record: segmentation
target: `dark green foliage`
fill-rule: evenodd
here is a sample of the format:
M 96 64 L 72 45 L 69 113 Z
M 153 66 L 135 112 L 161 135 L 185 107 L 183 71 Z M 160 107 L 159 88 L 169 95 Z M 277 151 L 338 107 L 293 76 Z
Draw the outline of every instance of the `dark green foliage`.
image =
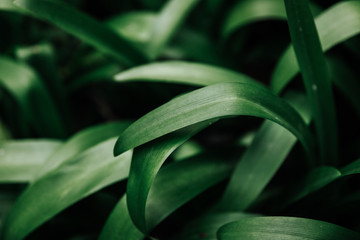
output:
M 256 0 L 126 0 L 122 1 L 0 0 L 0 9 L 0 142 L 0 238 L 5 240 L 38 239 L 72 240 L 217 239 L 223 240 L 242 239 L 360 239 L 359 203 L 360 145 L 360 100 L 359 63 L 360 1 Z

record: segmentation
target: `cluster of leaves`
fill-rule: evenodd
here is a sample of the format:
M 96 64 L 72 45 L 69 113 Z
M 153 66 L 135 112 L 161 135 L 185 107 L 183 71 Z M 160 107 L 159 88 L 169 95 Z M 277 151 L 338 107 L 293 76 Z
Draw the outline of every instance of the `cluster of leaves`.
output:
M 0 13 L 2 36 L 0 43 L 0 131 L 0 238 L 6 240 L 35 239 L 61 239 L 140 240 L 145 238 L 158 239 L 360 239 L 359 203 L 360 143 L 360 83 L 357 77 L 360 73 L 356 63 L 360 60 L 359 40 L 356 36 L 360 31 L 360 1 L 258 0 L 171 0 L 103 1 L 99 2 L 54 0 L 0 0 Z

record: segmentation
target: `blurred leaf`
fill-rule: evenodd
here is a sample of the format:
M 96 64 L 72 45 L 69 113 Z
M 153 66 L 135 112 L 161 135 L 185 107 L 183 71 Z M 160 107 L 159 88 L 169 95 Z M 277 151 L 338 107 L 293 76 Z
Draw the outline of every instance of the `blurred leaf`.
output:
M 151 33 L 150 41 L 147 47 L 149 55 L 151 59 L 155 59 L 161 52 L 166 45 L 175 33 L 185 20 L 188 15 L 200 0 L 169 0 L 163 7 L 159 13 L 154 23 Z
M 44 84 L 49 91 L 49 94 L 54 98 L 54 102 L 59 110 L 61 114 L 62 120 L 68 126 L 67 129 L 69 129 L 70 123 L 70 116 L 68 111 L 68 107 L 66 103 L 64 84 L 60 76 L 60 73 L 57 68 L 55 56 L 55 52 L 52 46 L 49 42 L 44 42 L 39 44 L 30 46 L 22 47 L 18 47 L 16 50 L 16 54 L 19 59 L 27 64 L 36 70 L 36 71 L 44 82 Z
M 221 83 L 199 89 L 178 97 L 154 110 L 141 118 L 134 123 L 121 134 L 115 146 L 114 150 L 115 156 L 121 153 L 174 131 L 200 122 L 221 117 L 227 117 L 241 115 L 247 115 L 266 118 L 283 126 L 292 132 L 300 140 L 310 157 L 312 154 L 312 144 L 311 133 L 297 112 L 283 100 L 261 87 L 256 86 L 252 84 L 240 83 Z
M 157 16 L 155 12 L 141 11 L 134 12 L 130 12 L 121 14 L 110 19 L 105 23 L 113 29 L 123 37 L 134 44 L 143 51 L 147 51 L 143 49 L 151 39 L 151 31 Z
M 21 240 L 38 227 L 74 203 L 99 190 L 100 189 L 113 183 L 124 179 L 128 176 L 132 152 L 129 151 L 115 158 L 112 156 L 111 151 L 115 142 L 114 138 L 97 145 L 76 156 L 35 181 L 23 192 L 12 208 L 6 220 L 2 234 L 2 239 L 7 240 Z
M 36 175 L 36 179 L 42 177 L 49 172 L 54 171 L 60 166 L 66 162 L 71 160 L 76 156 L 85 151 L 106 140 L 116 136 L 127 127 L 130 125 L 130 122 L 124 121 L 119 122 L 106 123 L 90 127 L 83 130 L 74 135 L 52 154 L 48 160 L 40 167 Z
M 321 48 L 320 42 L 312 15 L 307 0 L 285 0 L 285 4 L 287 13 L 289 27 L 291 38 L 299 65 L 306 90 L 311 105 L 318 141 L 320 153 L 321 163 L 326 164 L 336 165 L 338 160 L 337 141 L 337 129 L 335 111 L 335 106 L 332 93 L 331 83 L 325 58 Z
M 147 226 L 145 208 L 151 186 L 160 168 L 171 153 L 188 139 L 207 126 L 208 122 L 206 122 L 173 133 L 160 138 L 134 149 L 134 152 L 130 170 L 127 188 L 127 203 L 130 215 L 135 225 L 144 233 L 148 233 L 149 226 Z
M 271 240 L 276 239 L 299 240 L 308 240 L 312 239 L 317 240 L 339 240 L 337 239 L 351 240 L 360 239 L 360 234 L 345 228 L 329 223 L 310 219 L 289 217 L 255 217 L 253 218 L 245 218 L 235 222 L 227 224 L 220 229 L 218 233 L 218 239 L 223 240 L 243 239 L 254 240 Z
M 278 19 L 286 19 L 286 14 L 284 2 L 281 0 L 247 0 L 243 1 L 239 1 L 231 8 L 224 21 L 222 32 L 222 37 L 225 38 L 229 36 L 233 31 L 247 24 L 262 20 L 271 19 L 271 20 Z
M 235 30 L 244 26 L 248 24 L 263 20 L 286 20 L 287 18 L 285 6 L 283 0 L 242 0 L 244 1 L 239 1 L 231 8 L 224 21 L 222 29 L 222 37 L 225 38 L 229 37 Z M 314 15 L 316 15 L 321 11 L 318 7 L 312 3 L 310 3 L 310 7 Z
M 145 61 L 144 55 L 134 47 L 128 41 L 121 37 L 105 25 L 92 18 L 89 16 L 62 2 L 45 0 L 16 0 L 15 4 L 28 11 L 35 17 L 49 22 L 55 25 L 105 53 L 113 57 L 122 63 L 128 66 L 134 65 Z
M 51 154 L 59 148 L 62 144 L 62 142 L 54 140 L 36 140 L 33 139 L 29 140 L 21 140 L 7 141 L 0 143 L 0 183 L 21 182 L 29 182 L 33 180 L 36 173 L 39 169 L 45 162 Z
M 44 86 L 42 82 L 33 70 L 26 65 L 15 61 L 5 56 L 0 56 L 0 86 L 6 89 L 15 100 L 19 106 L 20 112 L 20 117 L 32 127 L 36 128 L 38 134 L 43 137 L 54 137 L 61 138 L 65 136 L 66 134 L 63 124 L 60 120 L 60 116 L 47 90 Z
M 357 160 L 342 168 L 341 171 L 342 176 L 347 176 L 355 174 L 360 174 L 360 159 Z
M 360 32 L 360 1 L 343 1 L 336 4 L 322 13 L 319 17 L 316 18 L 316 25 L 321 43 L 323 51 L 326 51 L 340 43 L 356 35 Z M 299 68 L 293 48 L 289 47 L 284 53 L 278 62 L 272 76 L 271 85 L 272 89 L 276 92 L 280 92 L 292 79 L 298 72 Z
M 16 6 L 13 2 L 13 0 L 1 0 L 0 3 L 0 11 L 9 11 L 23 13 L 25 12 L 20 8 Z

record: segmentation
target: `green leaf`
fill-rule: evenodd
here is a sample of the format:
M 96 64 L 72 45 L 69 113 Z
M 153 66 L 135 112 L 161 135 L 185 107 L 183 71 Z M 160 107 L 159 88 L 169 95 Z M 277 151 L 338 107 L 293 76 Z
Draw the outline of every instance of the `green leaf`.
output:
M 231 162 L 227 162 L 222 159 L 211 156 L 202 155 L 190 158 L 180 162 L 171 163 L 160 170 L 150 190 L 146 208 L 146 220 L 149 230 L 153 229 L 157 225 L 170 214 L 197 195 L 222 180 L 229 175 L 232 166 Z M 129 215 L 125 199 L 123 197 L 114 209 L 107 221 L 99 239 L 104 240 L 129 239 L 133 240 L 138 239 L 143 239 L 143 235 L 133 224 Z
M 313 18 L 307 0 L 285 0 L 285 4 L 288 18 L 289 27 L 291 38 L 299 65 L 309 100 L 311 104 L 320 151 L 321 163 L 335 165 L 337 164 L 337 132 L 335 112 L 335 108 L 329 75 L 326 62 L 321 46 Z
M 154 180 L 157 173 L 164 162 L 173 151 L 187 140 L 205 127 L 209 123 L 205 123 L 199 124 L 190 128 L 186 128 L 181 131 L 177 131 L 154 141 L 139 147 L 135 148 L 131 165 L 127 187 L 127 203 L 130 215 L 135 225 L 144 233 L 148 233 L 149 228 L 146 223 L 146 216 L 145 212 L 146 204 L 150 188 Z
M 126 193 L 116 205 L 114 209 L 106 221 L 105 225 L 102 230 L 100 235 L 99 240 L 120 240 L 124 239 L 133 240 L 140 240 L 144 239 L 144 234 L 138 230 L 132 221 L 129 214 L 128 207 L 126 201 Z
M 104 24 L 101 23 L 87 15 L 69 6 L 62 2 L 45 0 L 16 0 L 14 4 L 26 10 L 35 17 L 49 22 L 84 41 L 101 51 L 113 57 L 122 63 L 128 66 L 130 66 L 146 61 L 142 53 L 141 53 L 127 41 Z
M 286 20 L 287 18 L 285 6 L 283 0 L 242 0 L 244 1 L 239 1 L 231 8 L 224 21 L 222 28 L 222 37 L 225 38 L 229 37 L 235 30 L 244 26 L 258 21 L 269 20 Z M 312 4 L 311 3 L 310 7 L 312 11 L 315 15 L 321 11 L 316 5 Z
M 236 222 L 230 223 L 221 228 L 218 233 L 218 239 L 223 240 L 243 239 L 252 240 L 271 240 L 276 239 L 299 240 L 339 240 L 337 239 L 351 240 L 360 239 L 360 234 L 345 228 L 329 223 L 310 219 L 289 217 L 255 217 L 253 218 L 245 218 Z
M 62 141 L 50 140 L 25 140 L 5 141 L 0 144 L 0 183 L 21 182 L 29 182 L 33 180 L 37 171 L 45 162 L 51 154 L 55 151 L 62 145 Z
M 247 0 L 243 1 L 239 1 L 231 8 L 224 21 L 222 29 L 222 37 L 226 38 L 235 30 L 247 24 L 257 21 L 271 19 L 271 20 L 278 19 L 286 19 L 286 14 L 284 2 L 281 0 L 271 0 L 273 1 L 265 0 Z
M 236 166 L 219 204 L 220 209 L 230 211 L 244 211 L 249 207 L 260 194 L 272 178 L 287 157 L 297 140 L 290 132 L 277 124 L 267 120 L 265 121 L 257 132 L 251 144 L 247 149 Z M 304 118 L 306 123 L 310 123 L 310 115 L 307 102 L 304 96 L 293 93 L 287 97 Z
M 4 0 L 0 1 L 0 10 L 3 11 L 9 11 L 13 12 L 24 13 L 24 11 L 20 8 L 15 5 L 14 6 L 13 0 Z
M 152 28 L 150 41 L 147 47 L 148 52 L 151 59 L 154 59 L 158 56 L 174 34 L 185 20 L 188 15 L 191 11 L 197 4 L 201 0 L 169 0 L 161 10 L 156 19 Z
M 359 174 L 360 172 L 360 159 L 357 160 L 342 168 L 341 171 L 342 176 L 347 176 L 355 174 Z
M 106 24 L 113 29 L 118 33 L 136 46 L 144 51 L 144 47 L 146 47 L 146 45 L 151 39 L 151 31 L 157 16 L 155 12 L 141 11 L 137 11 L 135 12 L 130 12 L 118 15 L 106 21 Z
M 43 137 L 52 137 L 63 138 L 66 134 L 63 124 L 60 120 L 60 115 L 55 107 L 52 99 L 47 90 L 40 79 L 34 71 L 26 65 L 15 61 L 4 56 L 0 56 L 0 86 L 7 90 L 16 101 L 20 110 L 20 118 L 27 122 L 31 127 L 35 128 L 38 134 Z
M 327 10 L 323 12 L 320 16 L 316 18 L 316 24 L 323 51 L 326 51 L 352 37 L 360 33 L 360 1 L 343 1 L 336 4 Z M 276 92 L 280 92 L 292 79 L 297 74 L 299 70 L 294 51 L 292 47 L 289 47 L 284 53 L 278 63 L 272 76 L 271 85 L 272 89 Z
M 147 202 L 146 211 L 146 220 L 148 228 L 152 229 L 168 216 L 180 207 L 204 191 L 225 179 L 230 175 L 233 165 L 233 161 L 216 156 L 212 156 L 209 154 L 203 154 L 181 161 L 170 164 L 160 170 L 150 190 Z
M 169 83 L 176 83 L 200 86 L 204 86 L 222 82 L 243 82 L 256 84 L 262 87 L 262 85 L 249 77 L 243 74 L 223 68 L 205 64 L 197 63 L 193 63 L 182 61 L 166 61 L 164 62 L 158 62 L 137 66 L 121 72 L 114 77 L 115 81 L 119 82 L 138 81 L 164 82 Z M 75 82 L 71 88 L 76 89 L 94 80 L 84 79 Z M 104 79 L 98 79 L 99 81 Z
M 35 181 L 23 192 L 12 208 L 6 220 L 2 234 L 2 239 L 7 240 L 19 240 L 24 238 L 31 232 L 57 214 L 74 203 L 80 200 L 104 187 L 128 177 L 132 153 L 129 151 L 115 158 L 112 156 L 111 151 L 115 142 L 114 138 L 97 145 L 78 155 Z
M 131 219 L 129 214 L 128 209 L 126 198 L 126 193 L 117 204 L 110 215 L 105 224 L 99 237 L 99 240 L 120 240 L 124 239 L 131 240 L 141 240 L 144 238 L 144 234 L 138 230 L 136 226 L 133 223 Z
M 50 158 L 39 168 L 37 173 L 36 178 L 42 177 L 49 172 L 54 171 L 60 166 L 66 162 L 69 161 L 81 153 L 108 139 L 112 138 L 118 135 L 118 132 L 120 132 L 130 125 L 130 122 L 122 121 L 120 122 L 106 123 L 90 127 L 83 130 L 77 133 L 68 140 L 50 156 Z
M 44 84 L 49 91 L 49 93 L 53 98 L 57 109 L 59 109 L 60 115 L 63 121 L 67 126 L 71 126 L 70 115 L 66 103 L 65 91 L 64 84 L 60 76 L 60 72 L 57 70 L 57 66 L 54 49 L 50 42 L 44 42 L 39 44 L 30 46 L 16 48 L 16 55 L 19 60 L 23 61 L 34 69 L 39 75 L 44 82 Z M 69 127 L 66 128 L 70 129 Z
M 154 110 L 141 118 L 128 127 L 120 136 L 114 148 L 114 155 L 122 154 L 121 153 L 169 133 L 190 125 L 216 118 L 243 115 L 247 115 L 266 118 L 275 122 L 290 130 L 301 142 L 309 155 L 312 155 L 312 147 L 311 133 L 297 112 L 283 100 L 261 87 L 256 86 L 252 84 L 240 83 L 221 83 L 202 88 L 178 97 Z
M 132 68 L 119 73 L 115 76 L 115 80 L 120 82 L 127 81 L 156 81 L 174 83 L 179 83 L 200 86 L 204 86 L 222 82 L 242 82 L 260 84 L 246 75 L 233 71 L 227 69 L 200 63 L 193 63 L 181 61 L 168 61 L 166 62 L 152 63 Z
M 188 223 L 178 236 L 173 239 L 180 240 L 184 239 L 189 240 L 196 240 L 200 239 L 207 240 L 216 240 L 216 234 L 219 228 L 224 225 L 244 218 L 257 216 L 256 214 L 252 214 L 239 212 L 211 212 L 213 213 L 208 213 L 197 219 Z

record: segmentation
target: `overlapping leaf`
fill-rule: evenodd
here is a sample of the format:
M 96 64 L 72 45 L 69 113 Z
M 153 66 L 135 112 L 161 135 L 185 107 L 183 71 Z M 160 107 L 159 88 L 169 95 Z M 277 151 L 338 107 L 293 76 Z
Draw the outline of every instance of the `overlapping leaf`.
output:
M 209 86 L 178 97 L 154 110 L 141 118 L 134 123 L 121 134 L 115 146 L 114 153 L 116 155 L 162 136 L 166 134 L 191 125 L 204 121 L 221 117 L 226 117 L 240 115 L 247 115 L 266 118 L 275 122 L 283 126 L 292 132 L 298 138 L 305 148 L 308 154 L 312 154 L 311 134 L 298 113 L 283 100 L 261 87 L 254 86 L 253 84 L 239 83 L 222 83 Z
M 5 56 L 0 56 L 0 85 L 8 91 L 11 96 L 15 99 L 19 107 L 20 115 L 31 127 L 35 128 L 39 135 L 45 137 L 64 137 L 66 133 L 63 123 L 60 120 L 59 113 L 55 107 L 52 99 L 40 79 L 34 71 L 26 65 L 15 61 Z
M 336 4 L 324 12 L 316 18 L 316 24 L 323 51 L 326 51 L 352 37 L 360 33 L 360 2 L 356 1 L 344 1 Z M 272 89 L 276 92 L 280 92 L 299 71 L 299 66 L 298 66 L 293 48 L 289 47 L 284 53 L 278 62 L 273 74 L 271 83 Z
M 85 14 L 61 2 L 45 0 L 16 0 L 14 4 L 28 11 L 33 16 L 47 21 L 70 33 L 103 52 L 113 57 L 122 63 L 128 66 L 134 65 L 145 61 L 145 57 L 136 48 L 105 25 Z
M 321 48 L 320 42 L 313 18 L 307 0 L 285 0 L 286 9 L 291 38 L 299 65 L 306 90 L 311 106 L 317 135 L 321 161 L 324 164 L 328 163 L 333 165 L 337 164 L 337 129 L 335 113 L 335 108 L 330 79 L 325 58 Z
M 102 134 L 93 130 L 92 135 L 84 134 L 75 138 L 79 142 L 77 146 L 65 145 L 69 151 L 69 153 L 63 148 L 59 150 L 67 161 L 63 162 L 54 169 L 50 168 L 52 171 L 47 172 L 35 181 L 24 191 L 11 210 L 6 220 L 2 235 L 2 239 L 10 240 L 22 239 L 39 226 L 72 204 L 78 201 L 100 189 L 117 181 L 127 178 L 129 171 L 132 153 L 129 151 L 115 158 L 111 154 L 115 139 L 106 140 L 88 149 L 89 142 L 83 144 L 79 139 L 83 139 L 86 135 L 89 139 L 93 138 L 98 140 L 89 141 L 95 144 L 101 137 L 95 136 Z M 76 155 L 75 154 L 82 149 L 86 151 Z
M 171 163 L 159 171 L 151 188 L 148 196 L 146 208 L 146 220 L 149 231 L 152 229 L 170 214 L 185 203 L 200 193 L 222 180 L 230 174 L 232 164 L 231 161 L 225 161 L 214 156 L 202 155 L 198 155 L 180 162 Z M 127 209 L 126 201 L 123 197 L 117 205 L 108 220 L 102 232 L 100 239 L 103 240 L 130 239 L 134 240 L 143 238 L 143 234 L 133 225 Z

